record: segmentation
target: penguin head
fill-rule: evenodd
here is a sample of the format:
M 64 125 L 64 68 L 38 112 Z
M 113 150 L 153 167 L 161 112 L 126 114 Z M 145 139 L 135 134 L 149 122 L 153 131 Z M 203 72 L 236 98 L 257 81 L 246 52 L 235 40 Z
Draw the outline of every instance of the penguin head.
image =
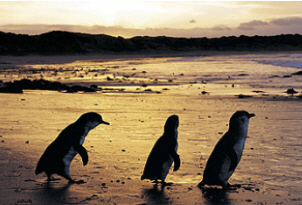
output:
M 177 130 L 179 123 L 179 119 L 177 115 L 174 115 L 170 116 L 167 120 L 165 124 L 165 132 L 169 132 Z
M 250 118 L 255 116 L 256 115 L 252 113 L 248 113 L 247 111 L 238 111 L 234 113 L 230 119 L 230 129 L 242 130 L 243 129 L 247 131 L 248 126 Z
M 99 124 L 103 124 L 110 125 L 110 123 L 103 121 L 102 116 L 97 113 L 93 112 L 88 112 L 90 113 L 86 113 L 81 116 L 78 120 L 78 122 L 80 122 L 84 124 L 90 129 L 92 129 L 99 125 Z

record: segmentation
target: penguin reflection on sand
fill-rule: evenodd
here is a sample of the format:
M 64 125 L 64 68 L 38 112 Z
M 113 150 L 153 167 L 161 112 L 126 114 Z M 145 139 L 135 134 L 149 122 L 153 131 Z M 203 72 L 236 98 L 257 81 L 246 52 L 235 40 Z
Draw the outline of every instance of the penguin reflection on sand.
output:
M 178 134 L 177 129 L 179 124 L 179 120 L 177 115 L 171 115 L 167 120 L 164 129 L 164 134 L 158 139 L 153 148 L 147 160 L 141 180 L 146 179 L 155 180 L 157 184 L 160 179 L 163 186 L 165 184 L 165 180 L 174 160 L 174 167 L 173 171 L 177 171 L 180 166 L 180 159 L 177 153 L 178 146 L 177 139 Z
M 251 114 L 245 111 L 236 111 L 230 119 L 229 125 L 229 129 L 216 145 L 207 162 L 205 170 L 203 176 L 203 180 L 199 183 L 198 187 L 202 188 L 206 185 L 217 185 L 226 188 L 231 185 L 227 182 L 235 170 L 241 158 L 243 151 L 248 130 L 249 120 L 250 118 L 256 116 L 253 114 Z
M 82 159 L 84 167 L 88 162 L 88 155 L 86 149 L 82 145 L 84 142 L 86 136 L 90 130 L 94 128 L 100 124 L 105 124 L 109 125 L 108 122 L 103 121 L 102 117 L 98 114 L 93 112 L 88 113 L 84 114 L 75 122 L 66 127 L 59 135 L 47 148 L 41 157 L 37 165 L 35 172 L 36 175 L 45 172 L 47 176 L 47 181 L 51 181 L 52 174 L 57 174 L 67 179 L 71 183 L 77 183 L 71 178 L 69 169 L 71 161 L 73 160 L 75 156 L 79 153 Z

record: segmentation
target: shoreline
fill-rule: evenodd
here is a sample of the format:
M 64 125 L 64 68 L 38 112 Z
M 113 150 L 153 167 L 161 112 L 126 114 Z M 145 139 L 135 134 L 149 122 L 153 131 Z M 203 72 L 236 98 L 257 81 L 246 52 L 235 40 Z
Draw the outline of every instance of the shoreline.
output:
M 160 52 L 152 53 L 154 52 L 138 53 L 135 52 L 131 53 L 99 53 L 87 54 L 65 55 L 25 55 L 27 56 L 0 55 L 0 69 L 7 68 L 14 68 L 23 65 L 31 65 L 62 64 L 66 64 L 78 61 L 89 61 L 96 60 L 99 62 L 107 62 L 112 60 L 116 61 L 135 60 L 139 59 L 160 58 L 167 58 L 190 57 L 197 57 L 204 56 L 202 57 L 213 56 L 238 55 L 259 54 L 265 54 L 298 53 L 302 53 L 302 51 L 189 51 L 185 52 Z

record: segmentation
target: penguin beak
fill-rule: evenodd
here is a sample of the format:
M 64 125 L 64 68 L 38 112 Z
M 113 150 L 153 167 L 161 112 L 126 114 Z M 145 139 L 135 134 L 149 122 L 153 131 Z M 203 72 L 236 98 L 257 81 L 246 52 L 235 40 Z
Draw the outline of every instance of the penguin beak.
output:
M 249 120 L 250 118 L 255 116 L 255 114 L 251 113 L 249 114 L 248 115 Z
M 108 122 L 103 121 L 99 124 L 103 124 L 110 125 L 110 123 Z

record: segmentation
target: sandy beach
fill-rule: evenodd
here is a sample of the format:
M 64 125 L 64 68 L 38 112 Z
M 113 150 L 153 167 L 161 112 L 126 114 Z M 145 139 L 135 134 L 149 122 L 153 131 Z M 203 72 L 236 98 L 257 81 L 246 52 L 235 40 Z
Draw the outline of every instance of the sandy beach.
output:
M 23 58 L 19 62 L 17 57 L 0 57 L 1 67 L 0 78 L 3 82 L 24 79 L 43 79 L 65 83 L 69 85 L 97 86 L 103 90 L 93 93 L 68 93 L 44 90 L 24 90 L 24 94 L 12 94 L 0 93 L 0 164 L 2 172 L 0 176 L 0 204 L 6 205 L 23 204 L 195 204 L 302 204 L 302 163 L 301 159 L 302 153 L 301 138 L 302 106 L 300 96 L 302 89 L 300 75 L 289 78 L 280 77 L 296 72 L 296 68 L 259 64 L 260 56 L 223 56 L 219 55 L 197 59 L 190 57 L 141 58 L 103 59 L 99 55 L 92 59 L 84 58 L 63 61 L 63 57 L 54 64 L 51 59 L 35 61 L 34 57 Z M 88 165 L 83 167 L 80 156 L 76 156 L 71 165 L 72 178 L 85 180 L 85 184 L 69 184 L 64 178 L 47 184 L 45 174 L 36 176 L 34 172 L 37 162 L 45 149 L 65 127 L 76 120 L 82 114 L 87 112 L 98 112 L 112 125 L 100 125 L 89 133 L 83 146 L 87 149 L 89 157 Z M 229 118 L 236 110 L 244 110 L 257 114 L 251 121 L 242 159 L 229 182 L 239 186 L 233 190 L 213 189 L 203 192 L 197 186 L 201 179 L 208 158 L 217 142 L 227 130 Z M 174 114 L 178 115 L 180 120 L 178 140 L 181 165 L 177 172 L 170 171 L 166 181 L 174 183 L 162 189 L 149 181 L 140 179 L 147 158 L 155 142 L 163 133 L 163 127 L 167 118 Z M 288 88 L 295 88 L 298 92 L 295 96 L 285 93 Z

